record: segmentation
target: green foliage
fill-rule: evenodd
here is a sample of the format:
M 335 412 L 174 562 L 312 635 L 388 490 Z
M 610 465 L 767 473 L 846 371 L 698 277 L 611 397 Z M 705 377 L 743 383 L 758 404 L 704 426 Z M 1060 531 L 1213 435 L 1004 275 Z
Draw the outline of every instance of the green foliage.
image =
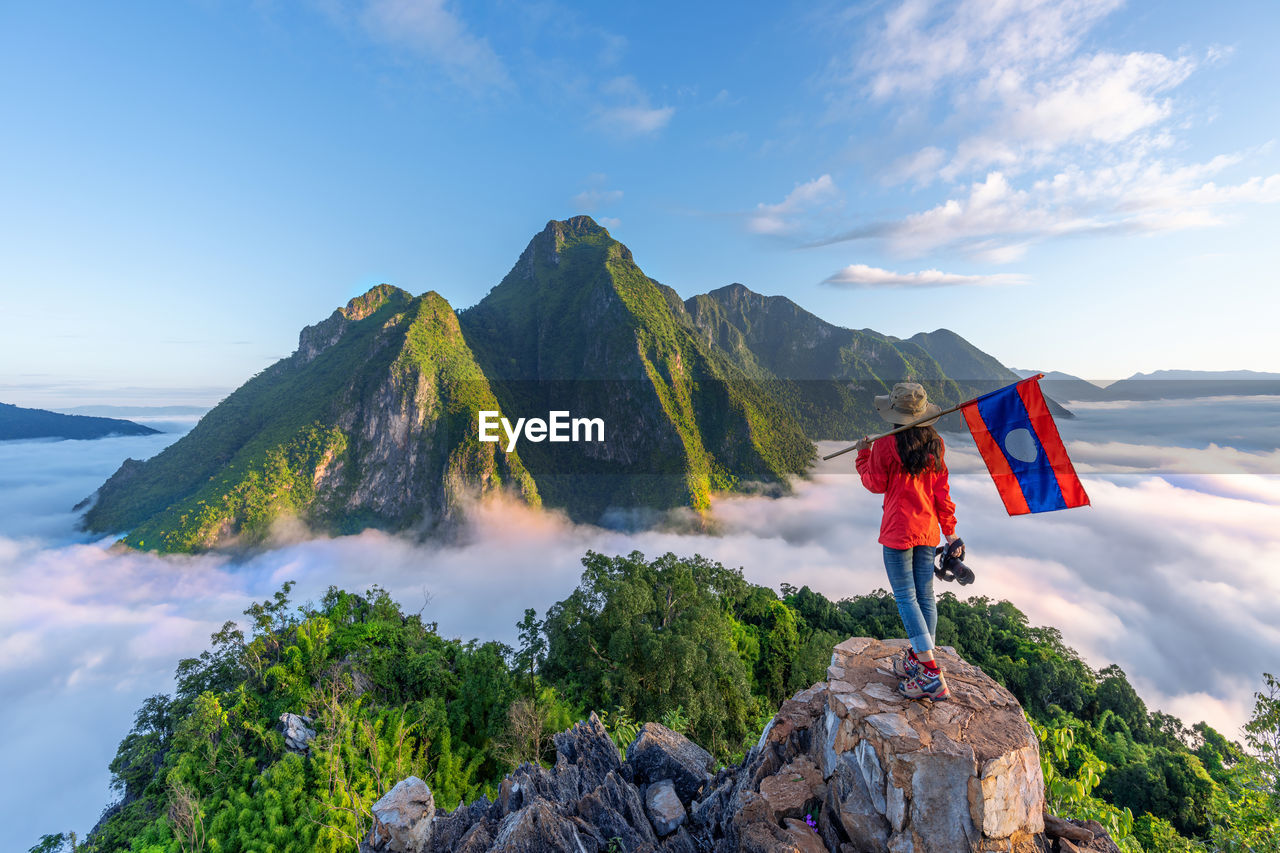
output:
M 621 754 L 625 755 L 626 750 L 638 735 L 641 724 L 638 723 L 619 705 L 612 713 L 605 711 L 600 712 L 599 717 L 603 725 Z
M 1252 754 L 1220 737 L 1213 739 L 1206 735 L 1199 752 L 1205 754 L 1206 764 L 1221 782 L 1224 795 L 1215 803 L 1218 807 L 1211 817 L 1213 825 L 1210 835 L 1212 849 L 1224 853 L 1275 853 L 1280 850 L 1280 791 L 1277 787 L 1277 769 L 1280 764 L 1280 680 L 1270 673 L 1264 673 L 1264 690 L 1255 693 L 1255 706 L 1250 720 L 1245 726 L 1245 740 Z
M 274 596 L 247 609 L 251 635 L 229 625 L 213 636 L 213 649 L 180 665 L 177 695 L 147 699 L 112 764 L 114 784 L 124 800 L 82 850 L 154 849 L 168 851 L 349 851 L 368 830 L 371 804 L 400 779 L 413 773 L 429 781 L 440 805 L 446 809 L 489 790 L 510 767 L 494 749 L 494 736 L 506 732 L 508 706 L 516 691 L 505 646 L 444 640 L 417 616 L 405 616 L 384 591 L 375 587 L 362 597 L 331 589 L 318 608 L 290 608 L 288 584 Z M 275 722 L 285 710 L 311 717 L 317 736 L 304 756 L 287 750 Z M 559 712 L 551 724 L 564 723 L 563 705 L 550 696 L 546 703 Z
M 1270 673 L 1264 673 L 1265 692 L 1255 693 L 1255 707 L 1252 717 L 1245 727 L 1246 744 L 1258 754 L 1258 770 L 1261 780 L 1272 796 L 1280 797 L 1280 679 Z
M 596 708 L 620 707 L 635 720 L 656 720 L 677 707 L 687 714 L 689 736 L 720 755 L 736 747 L 746 734 L 757 707 L 749 673 L 735 646 L 731 602 L 742 595 L 747 586 L 740 573 L 698 556 L 682 559 L 668 553 L 648 563 L 639 552 L 611 558 L 590 551 L 583 559 L 582 583 L 569 597 L 550 608 L 545 623 L 550 646 L 543 674 L 581 705 Z
M 647 721 L 658 721 L 709 748 L 720 761 L 740 761 L 783 697 L 824 678 L 830 648 L 846 636 L 902 637 L 894 600 L 884 590 L 834 603 L 812 590 L 783 586 L 783 596 L 746 582 L 740 572 L 699 557 L 586 554 L 579 586 L 541 619 L 529 609 L 517 625 L 518 646 L 444 639 L 419 616 L 406 614 L 377 586 L 360 596 L 331 588 L 317 606 L 293 607 L 289 585 L 245 611 L 246 628 L 229 622 L 213 635 L 210 650 L 179 663 L 176 694 L 144 700 L 110 767 L 120 801 L 79 850 L 160 853 L 351 850 L 369 829 L 371 805 L 396 782 L 412 773 L 428 781 L 442 809 L 494 791 L 503 774 L 520 763 L 554 761 L 552 737 L 595 709 L 621 751 Z M 1093 672 L 1053 629 L 1035 627 L 1010 603 L 942 595 L 938 639 L 1006 685 L 1022 703 L 1038 735 L 1049 810 L 1102 823 L 1124 851 L 1277 851 L 1280 823 L 1276 782 L 1277 736 L 1280 732 L 1280 684 L 1267 674 L 1246 734 L 1247 750 L 1201 722 L 1190 729 L 1169 715 L 1148 711 L 1118 667 Z M 318 735 L 304 756 L 287 751 L 276 722 L 285 711 L 309 716 Z M 32 850 L 54 853 L 67 849 L 71 836 L 47 835 Z
M 659 722 L 668 729 L 682 734 L 687 731 L 689 723 L 688 716 L 685 714 L 682 706 L 677 706 L 676 708 L 670 709 L 663 714 Z
M 1134 814 L 1127 808 L 1122 810 L 1092 795 L 1108 767 L 1085 747 L 1075 743 L 1074 729 L 1067 727 L 1049 729 L 1032 722 L 1032 726 L 1041 743 L 1041 765 L 1046 787 L 1046 809 L 1055 815 L 1084 820 L 1095 820 L 1105 828 L 1120 849 L 1126 853 L 1142 853 L 1142 848 L 1133 836 Z
M 45 834 L 34 846 L 30 847 L 28 853 L 74 853 L 77 849 L 75 832 L 70 833 Z

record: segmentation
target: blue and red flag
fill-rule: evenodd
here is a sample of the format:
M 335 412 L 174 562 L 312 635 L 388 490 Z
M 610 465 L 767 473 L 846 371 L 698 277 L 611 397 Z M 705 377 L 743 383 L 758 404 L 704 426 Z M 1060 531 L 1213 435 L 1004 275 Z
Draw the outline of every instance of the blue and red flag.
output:
M 1034 513 L 1088 505 L 1089 500 L 1069 458 L 1039 386 L 1040 374 L 978 397 L 961 407 L 971 433 L 1010 515 Z

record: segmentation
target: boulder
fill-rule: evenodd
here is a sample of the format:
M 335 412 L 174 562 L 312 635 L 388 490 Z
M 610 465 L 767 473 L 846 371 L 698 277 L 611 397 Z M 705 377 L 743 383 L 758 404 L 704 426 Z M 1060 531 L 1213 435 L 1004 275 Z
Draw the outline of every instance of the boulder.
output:
M 581 853 L 586 849 L 573 821 L 559 814 L 551 803 L 544 800 L 538 800 L 504 818 L 489 849 L 502 851 L 506 853 Z
M 398 783 L 372 806 L 373 824 L 365 843 L 361 845 L 361 853 L 422 853 L 430 840 L 435 813 L 434 798 L 425 782 L 414 775 Z
M 673 782 L 675 790 L 684 805 L 692 802 L 711 778 L 716 763 L 708 752 L 682 735 L 658 723 L 646 723 L 627 749 L 626 758 L 637 782 L 656 782 L 668 779 Z
M 825 687 L 827 707 L 810 725 L 819 764 L 829 787 L 827 802 L 840 813 L 840 828 L 855 848 L 898 852 L 999 850 L 1030 853 L 1036 849 L 1035 836 L 1043 832 L 1044 785 L 1039 762 L 1038 743 L 1014 697 L 980 670 L 959 658 L 951 648 L 936 649 L 953 697 L 947 702 L 912 701 L 898 694 L 890 660 L 904 649 L 907 641 L 854 638 L 835 647 Z
M 827 853 L 827 848 L 813 829 L 802 820 L 787 818 L 784 823 L 788 840 L 799 853 Z
M 1091 820 L 1064 819 L 1045 814 L 1046 834 L 1049 838 L 1054 839 L 1053 853 L 1120 853 L 1119 848 L 1100 823 Z
M 677 793 L 671 780 L 667 779 L 651 784 L 645 792 L 645 806 L 652 826 L 658 836 L 668 836 L 684 823 L 687 817 L 687 812 Z
M 309 744 L 318 735 L 312 727 L 312 720 L 308 717 L 287 712 L 278 717 L 286 747 L 293 752 L 306 753 L 309 749 Z
M 760 781 L 759 792 L 768 805 L 775 821 L 781 823 L 790 818 L 803 820 L 806 815 L 811 815 L 825 795 L 826 787 L 820 771 L 808 757 L 797 758 L 777 772 Z

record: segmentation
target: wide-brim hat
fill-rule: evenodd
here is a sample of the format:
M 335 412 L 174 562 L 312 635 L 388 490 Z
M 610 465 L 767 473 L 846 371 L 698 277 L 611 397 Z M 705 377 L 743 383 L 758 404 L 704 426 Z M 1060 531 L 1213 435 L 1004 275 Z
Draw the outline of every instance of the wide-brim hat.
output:
M 936 422 L 942 410 L 938 405 L 928 402 L 926 390 L 919 384 L 912 382 L 904 382 L 895 384 L 889 395 L 875 396 L 874 403 L 877 413 L 886 421 L 895 425 L 902 425 L 914 422 L 922 418 L 932 418 L 916 426 L 929 426 Z

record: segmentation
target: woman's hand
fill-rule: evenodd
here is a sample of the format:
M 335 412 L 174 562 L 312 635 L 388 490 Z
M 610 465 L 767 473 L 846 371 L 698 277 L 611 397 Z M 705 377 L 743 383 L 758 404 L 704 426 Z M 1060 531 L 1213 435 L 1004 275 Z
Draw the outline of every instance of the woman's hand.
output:
M 952 543 L 961 538 L 955 533 L 944 536 L 948 545 L 952 544 Z
M 854 443 L 854 447 L 856 451 L 860 452 L 864 450 L 868 450 L 872 447 L 872 442 L 869 436 L 865 436 Z

